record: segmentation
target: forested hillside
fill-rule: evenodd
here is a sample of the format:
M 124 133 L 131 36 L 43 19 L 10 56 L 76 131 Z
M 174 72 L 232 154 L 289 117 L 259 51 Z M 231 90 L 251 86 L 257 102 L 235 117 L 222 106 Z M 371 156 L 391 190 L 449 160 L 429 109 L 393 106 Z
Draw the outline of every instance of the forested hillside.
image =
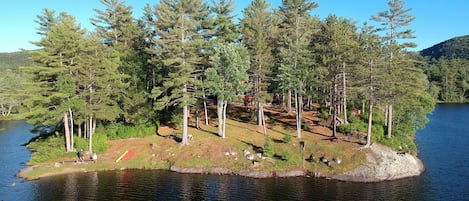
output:
M 0 70 L 7 69 L 16 69 L 21 66 L 25 66 L 30 65 L 34 62 L 29 58 L 31 56 L 26 52 L 12 52 L 10 53 L 0 53 Z
M 422 67 L 427 75 L 430 83 L 430 92 L 434 98 L 442 102 L 452 102 L 463 103 L 469 101 L 469 35 L 460 37 L 456 37 L 435 45 L 429 48 L 422 50 L 420 53 L 425 64 Z
M 456 37 L 437 44 L 423 50 L 420 53 L 422 56 L 427 57 L 434 59 L 438 59 L 442 57 L 446 58 L 447 59 L 469 59 L 469 35 L 465 35 L 467 36 Z
M 182 145 L 187 145 L 189 119 L 198 121 L 201 113 L 208 125 L 208 101 L 216 101 L 219 129 L 218 136 L 227 138 L 222 127 L 227 116 L 226 109 L 229 105 L 243 100 L 252 114 L 247 120 L 258 125 L 268 137 L 267 123 L 263 108 L 276 103 L 285 111 L 296 115 L 296 137 L 300 139 L 304 126 L 303 110 L 315 110 L 333 131 L 332 139 L 336 137 L 336 132 L 348 133 L 355 132 L 366 133 L 368 147 L 372 140 L 398 147 L 415 150 L 414 138 L 415 130 L 424 126 L 427 120 L 425 115 L 433 110 L 434 100 L 428 92 L 428 82 L 414 55 L 405 49 L 412 46 L 413 31 L 407 27 L 415 18 L 409 14 L 404 1 L 392 0 L 388 2 L 389 10 L 379 12 L 371 18 L 382 27 L 371 27 L 368 23 L 358 24 L 353 20 L 334 15 L 320 20 L 313 12 L 320 5 L 310 0 L 284 0 L 279 8 L 273 8 L 264 0 L 255 0 L 243 11 L 237 25 L 234 19 L 234 1 L 216 0 L 213 4 L 200 0 L 161 0 L 158 4 L 145 7 L 143 16 L 137 19 L 132 16 L 132 7 L 119 0 L 102 0 L 105 10 L 95 9 L 96 15 L 90 20 L 95 28 L 92 32 L 82 28 L 72 15 L 62 12 L 58 13 L 47 8 L 35 19 L 40 40 L 33 42 L 40 49 L 28 52 L 37 65 L 22 66 L 19 81 L 12 77 L 3 81 L 14 84 L 0 92 L 11 101 L 4 104 L 4 116 L 13 115 L 24 118 L 38 128 L 52 128 L 65 138 L 67 152 L 74 150 L 74 138 L 88 141 L 90 152 L 94 142 L 111 136 L 129 137 L 124 132 L 136 127 L 152 128 L 169 122 L 179 127 Z

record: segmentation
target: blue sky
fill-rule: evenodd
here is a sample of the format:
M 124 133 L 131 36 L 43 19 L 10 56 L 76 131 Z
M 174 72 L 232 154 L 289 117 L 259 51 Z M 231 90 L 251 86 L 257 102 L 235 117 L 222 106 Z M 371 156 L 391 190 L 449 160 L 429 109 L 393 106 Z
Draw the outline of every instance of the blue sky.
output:
M 37 24 L 34 22 L 41 13 L 43 8 L 48 8 L 56 11 L 56 13 L 65 12 L 76 17 L 77 21 L 82 27 L 92 30 L 93 28 L 88 20 L 95 16 L 94 8 L 101 9 L 105 9 L 99 0 L 11 0 L 3 1 L 0 10 L 0 52 L 13 52 L 22 49 L 35 49 L 36 47 L 29 42 L 34 41 L 38 41 L 39 37 L 36 33 Z M 413 29 L 417 38 L 412 40 L 419 46 L 414 50 L 420 50 L 454 37 L 458 36 L 469 35 L 469 0 L 406 0 L 405 8 L 412 8 L 411 14 L 417 18 L 409 28 Z M 379 12 L 387 9 L 387 0 L 312 0 L 319 3 L 319 7 L 310 14 L 324 18 L 331 14 L 335 14 L 342 17 L 356 20 L 360 26 L 363 22 L 368 21 L 371 16 Z M 141 17 L 142 10 L 145 4 L 153 5 L 159 2 L 156 0 L 126 0 L 126 5 L 132 5 L 135 17 Z M 249 0 L 236 0 L 238 17 L 241 17 L 240 11 L 244 9 L 250 2 Z M 280 4 L 282 0 L 268 0 L 272 5 L 276 9 Z

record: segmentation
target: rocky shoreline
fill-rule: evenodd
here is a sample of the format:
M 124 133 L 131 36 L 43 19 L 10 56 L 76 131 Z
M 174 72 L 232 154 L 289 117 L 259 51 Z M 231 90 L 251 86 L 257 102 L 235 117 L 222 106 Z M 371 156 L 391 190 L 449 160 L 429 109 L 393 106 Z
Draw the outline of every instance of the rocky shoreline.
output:
M 235 175 L 256 178 L 268 178 L 295 177 L 302 176 L 322 178 L 333 179 L 341 181 L 360 182 L 377 182 L 386 181 L 418 176 L 422 174 L 425 169 L 423 164 L 420 159 L 412 155 L 404 153 L 399 153 L 388 147 L 379 144 L 375 144 L 370 147 L 370 151 L 366 156 L 367 162 L 364 164 L 350 171 L 344 173 L 332 174 L 317 172 L 313 172 L 301 170 L 279 171 L 240 170 L 236 171 L 224 167 L 204 168 L 191 168 L 172 166 L 168 169 L 171 171 L 181 173 L 206 174 Z M 39 176 L 43 177 L 76 172 L 87 172 L 87 170 L 83 168 L 68 168 L 62 171 L 53 173 L 49 173 Z M 29 167 L 22 170 L 16 176 L 24 178 L 25 173 L 34 169 L 34 167 Z
M 367 154 L 367 163 L 347 172 L 339 174 L 323 174 L 319 172 L 309 172 L 300 170 L 284 171 L 265 171 L 247 170 L 235 171 L 225 168 L 213 168 L 209 169 L 197 168 L 184 168 L 173 166 L 169 169 L 172 171 L 182 173 L 213 174 L 227 174 L 243 176 L 255 178 L 290 177 L 305 176 L 333 179 L 342 181 L 361 182 L 377 182 L 401 179 L 405 178 L 418 176 L 422 174 L 425 169 L 423 164 L 420 159 L 412 155 L 404 153 L 399 153 L 388 147 L 379 144 L 375 144 L 370 147 L 371 152 Z

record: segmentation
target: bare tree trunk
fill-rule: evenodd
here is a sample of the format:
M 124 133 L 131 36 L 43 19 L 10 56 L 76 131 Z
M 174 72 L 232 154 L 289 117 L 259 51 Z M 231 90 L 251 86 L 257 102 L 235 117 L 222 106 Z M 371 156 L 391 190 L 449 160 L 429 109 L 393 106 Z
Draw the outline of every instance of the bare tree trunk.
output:
M 223 117 L 222 115 L 223 121 L 223 127 L 222 138 L 225 138 L 226 136 L 226 114 L 227 106 L 227 102 L 225 99 L 223 106 Z
M 75 150 L 74 143 L 74 125 L 73 114 L 71 108 L 69 108 L 70 122 L 70 133 L 71 147 L 71 151 L 74 151 Z
M 183 126 L 182 141 L 182 145 L 188 145 L 188 139 L 187 141 L 188 131 L 188 106 L 186 105 L 184 106 L 183 107 Z
M 261 103 L 258 99 L 257 106 L 257 124 L 258 126 L 262 126 L 263 125 L 262 121 L 263 123 L 263 106 L 262 101 Z
M 89 127 L 88 125 L 89 129 L 88 137 L 89 139 L 89 153 L 92 153 L 92 144 L 93 128 L 93 118 L 91 115 L 89 118 Z
M 369 104 L 368 125 L 367 132 L 366 143 L 365 147 L 367 147 L 371 146 L 372 125 L 372 121 L 373 103 L 373 60 L 371 60 L 370 63 L 370 77 L 369 96 Z M 364 105 L 364 101 L 363 104 Z M 362 107 L 364 108 L 364 106 Z
M 65 136 L 66 152 L 70 152 L 71 150 L 70 135 L 68 114 L 69 113 L 65 112 L 64 111 L 63 116 L 64 130 Z
M 371 98 L 370 99 L 369 107 L 368 122 L 367 135 L 366 139 L 366 143 L 365 147 L 367 147 L 371 146 L 372 124 L 372 106 L 373 108 Z
M 297 130 L 297 138 L 301 138 L 302 137 L 301 135 L 302 127 L 301 129 L 302 119 L 302 96 L 297 92 L 295 96 L 297 97 L 296 104 L 296 112 Z
M 78 127 L 78 137 L 81 138 L 82 136 L 82 129 L 81 128 L 82 124 L 79 124 Z
M 334 90 L 332 98 L 333 116 L 332 124 L 333 128 L 332 137 L 335 138 L 336 138 L 337 130 L 337 99 L 337 91 L 338 93 L 336 78 L 334 78 Z
M 388 107 L 388 114 L 389 118 L 388 116 L 387 132 L 387 136 L 389 139 L 392 135 L 392 123 L 393 107 L 391 103 Z
M 262 113 L 261 111 L 262 117 L 262 124 L 264 132 L 264 135 L 267 136 L 267 129 L 265 119 L 264 111 L 264 107 L 261 107 L 262 109 Z M 261 105 L 262 106 L 262 102 Z
M 195 120 L 196 128 L 199 129 L 200 129 L 199 120 L 199 109 L 200 108 L 196 107 L 195 116 Z
M 224 122 L 223 116 L 223 112 L 224 106 L 223 108 L 224 101 L 219 99 L 217 102 L 217 109 L 218 125 L 218 135 L 221 137 L 223 137 L 223 120 Z
M 389 109 L 389 104 L 386 104 L 385 107 L 385 119 L 384 126 L 387 126 L 388 124 L 389 112 L 388 114 L 389 110 L 388 107 Z
M 290 90 L 288 90 L 287 95 L 287 100 L 286 104 L 287 108 L 286 108 L 288 113 L 291 112 L 292 108 L 291 106 L 292 104 L 292 97 L 291 99 L 292 95 L 292 91 Z
M 346 64 L 347 63 L 343 62 L 343 71 L 342 75 L 343 89 L 343 105 L 344 119 L 344 123 L 347 124 L 348 124 L 347 109 L 347 103 L 346 88 L 346 74 L 345 72 Z
M 208 117 L 207 103 L 206 98 L 204 87 L 202 91 L 203 97 L 203 101 L 204 99 L 203 103 L 204 109 L 205 125 L 208 125 L 209 124 Z

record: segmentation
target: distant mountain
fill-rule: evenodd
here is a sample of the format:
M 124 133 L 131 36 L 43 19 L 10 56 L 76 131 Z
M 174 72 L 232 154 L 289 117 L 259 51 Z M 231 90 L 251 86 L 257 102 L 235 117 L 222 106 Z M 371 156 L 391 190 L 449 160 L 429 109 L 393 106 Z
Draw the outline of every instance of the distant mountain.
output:
M 0 53 L 0 70 L 5 69 L 16 69 L 21 66 L 26 66 L 31 65 L 34 63 L 33 62 L 29 57 L 31 56 L 25 52 L 12 52 L 10 53 Z
M 454 58 L 462 58 L 469 59 L 469 35 L 465 35 L 467 36 L 456 37 L 437 44 L 429 48 L 423 49 L 425 50 L 420 51 L 421 56 L 427 56 L 431 58 L 439 59 L 441 57 L 445 57 L 449 59 Z

